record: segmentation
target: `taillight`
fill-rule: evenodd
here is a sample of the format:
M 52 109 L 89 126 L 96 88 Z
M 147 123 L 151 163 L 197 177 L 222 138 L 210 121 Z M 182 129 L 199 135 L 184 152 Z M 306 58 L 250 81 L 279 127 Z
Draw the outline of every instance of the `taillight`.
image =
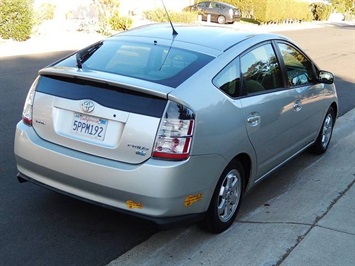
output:
M 37 78 L 33 83 L 28 93 L 26 98 L 22 115 L 22 120 L 25 124 L 30 125 L 32 125 L 32 118 L 33 102 L 36 88 L 39 78 L 38 76 Z
M 229 16 L 232 17 L 233 17 L 234 13 L 233 9 L 229 9 Z
M 154 148 L 152 156 L 156 158 L 171 160 L 184 160 L 188 158 L 190 154 L 190 149 L 192 141 L 194 126 L 195 115 L 190 109 L 180 104 L 172 102 L 169 102 L 167 108 L 164 113 L 158 132 L 155 142 Z

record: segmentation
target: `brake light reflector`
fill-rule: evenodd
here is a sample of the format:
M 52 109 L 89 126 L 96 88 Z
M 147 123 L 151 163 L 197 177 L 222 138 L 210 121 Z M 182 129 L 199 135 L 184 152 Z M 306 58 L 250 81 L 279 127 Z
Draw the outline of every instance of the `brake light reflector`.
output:
M 188 158 L 190 154 L 190 149 L 192 141 L 194 125 L 194 121 L 195 117 L 193 112 L 188 108 L 182 105 L 173 102 L 169 102 L 167 108 L 164 113 L 158 132 L 156 139 L 152 156 L 156 158 L 171 160 L 184 160 Z
M 33 102 L 36 88 L 39 78 L 38 76 L 35 81 L 33 83 L 28 93 L 26 98 L 22 115 L 22 120 L 25 124 L 30 125 L 32 125 L 32 118 Z

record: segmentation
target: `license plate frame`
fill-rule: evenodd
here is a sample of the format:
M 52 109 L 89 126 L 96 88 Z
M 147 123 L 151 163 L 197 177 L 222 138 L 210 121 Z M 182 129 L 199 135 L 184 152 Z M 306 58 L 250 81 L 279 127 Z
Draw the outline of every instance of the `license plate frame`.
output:
M 108 120 L 103 118 L 93 116 L 79 113 L 74 113 L 72 122 L 71 127 L 71 132 L 75 134 L 85 138 L 98 140 L 103 141 L 104 141 L 106 133 L 107 128 Z

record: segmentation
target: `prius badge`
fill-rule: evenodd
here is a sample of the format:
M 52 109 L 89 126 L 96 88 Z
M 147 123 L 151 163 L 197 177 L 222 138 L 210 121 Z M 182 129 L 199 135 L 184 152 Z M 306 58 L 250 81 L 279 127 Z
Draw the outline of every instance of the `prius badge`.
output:
M 93 102 L 91 101 L 87 101 L 83 102 L 81 106 L 81 110 L 86 113 L 91 113 L 95 108 L 95 106 Z

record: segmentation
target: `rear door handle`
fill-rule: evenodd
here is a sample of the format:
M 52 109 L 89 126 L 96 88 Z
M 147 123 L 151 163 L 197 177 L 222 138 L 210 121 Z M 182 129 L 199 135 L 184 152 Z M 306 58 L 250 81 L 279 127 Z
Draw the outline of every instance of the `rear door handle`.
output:
M 247 117 L 247 123 L 251 126 L 257 126 L 261 121 L 261 117 L 259 113 L 257 112 L 254 112 L 250 113 Z

